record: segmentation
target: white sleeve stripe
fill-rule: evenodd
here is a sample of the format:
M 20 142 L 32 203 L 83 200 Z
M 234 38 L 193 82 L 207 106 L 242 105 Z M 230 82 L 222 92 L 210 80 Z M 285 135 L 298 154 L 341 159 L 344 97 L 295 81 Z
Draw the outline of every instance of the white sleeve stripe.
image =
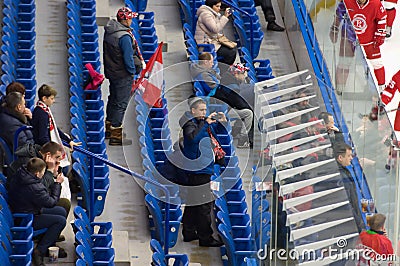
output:
M 387 97 L 391 97 L 394 95 L 390 93 L 389 92 L 384 90 L 382 93 L 384 95 L 389 96 Z

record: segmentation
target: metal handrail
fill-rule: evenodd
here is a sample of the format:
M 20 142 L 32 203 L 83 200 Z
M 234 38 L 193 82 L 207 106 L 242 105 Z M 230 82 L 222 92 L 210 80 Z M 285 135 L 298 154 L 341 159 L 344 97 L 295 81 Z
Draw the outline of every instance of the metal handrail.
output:
M 254 31 L 253 28 L 253 19 L 251 15 L 239 7 L 233 5 L 229 2 L 225 0 L 222 0 L 222 2 L 235 10 L 239 11 L 240 13 L 245 15 L 246 16 L 250 19 L 250 52 L 253 58 L 253 56 Z M 191 0 L 192 2 L 191 10 L 192 14 L 192 29 L 193 33 L 195 33 L 196 25 L 196 20 L 195 16 L 196 10 L 196 0 Z
M 82 153 L 90 157 L 90 208 L 89 215 L 90 221 L 94 220 L 94 175 L 94 163 L 95 159 L 99 160 L 107 165 L 141 180 L 148 182 L 158 187 L 165 192 L 165 212 L 164 235 L 164 250 L 165 254 L 168 254 L 169 242 L 169 213 L 170 205 L 169 207 L 170 197 L 170 193 L 168 189 L 163 185 L 154 180 L 134 172 L 124 167 L 123 167 L 87 150 L 75 146 L 73 150 Z M 63 144 L 69 148 L 69 144 L 63 141 Z
M 94 153 L 79 147 L 74 146 L 74 151 L 82 153 L 90 157 L 90 178 L 89 176 L 90 186 L 89 193 L 90 199 L 89 210 L 88 208 L 89 215 L 88 215 L 91 222 L 95 221 L 94 220 L 94 204 L 95 200 L 94 193 L 94 163 L 96 159 L 116 169 L 139 179 L 152 184 L 164 191 L 165 195 L 165 212 L 164 235 L 164 250 L 165 254 L 168 254 L 169 244 L 169 226 L 170 194 L 169 190 L 163 185 L 156 181 L 142 175 L 136 173 L 128 169 L 110 161 Z M 21 132 L 25 130 L 31 130 L 33 126 L 22 126 L 17 129 L 14 135 L 13 157 L 15 161 L 17 158 L 15 152 L 18 146 L 18 137 Z M 63 141 L 63 146 L 70 147 L 69 143 Z

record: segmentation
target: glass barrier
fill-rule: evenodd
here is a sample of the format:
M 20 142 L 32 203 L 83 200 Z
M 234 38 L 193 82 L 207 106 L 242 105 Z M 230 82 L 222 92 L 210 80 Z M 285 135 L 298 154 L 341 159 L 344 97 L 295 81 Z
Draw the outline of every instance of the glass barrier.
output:
M 361 173 L 358 173 L 360 193 L 358 197 L 360 201 L 363 197 L 369 198 L 370 202 L 376 206 L 375 211 L 386 215 L 386 231 L 397 253 L 399 238 L 399 205 L 397 192 L 399 171 L 398 156 L 397 133 L 392 130 L 392 126 L 397 105 L 393 107 L 389 106 L 385 109 L 379 105 L 379 98 L 377 84 L 373 69 L 358 41 L 345 7 L 341 1 L 323 0 L 303 0 L 312 21 L 314 33 L 314 41 L 318 43 L 330 74 L 333 87 L 329 93 L 329 98 L 333 101 L 337 100 L 340 107 L 341 117 L 334 122 L 345 132 L 345 136 L 353 148 L 353 165 L 357 165 L 357 159 L 362 168 Z M 289 10 L 284 13 L 285 21 L 294 20 Z M 272 170 L 268 170 L 258 176 L 264 176 Z M 362 209 L 369 212 L 373 212 L 373 209 Z M 271 163 L 271 169 L 278 168 Z M 301 47 L 293 46 L 295 51 Z M 292 27 L 292 31 L 296 31 L 296 27 Z M 387 82 L 392 77 L 386 77 Z M 364 219 L 369 215 L 363 214 Z M 382 49 L 382 53 L 389 52 Z M 265 143 L 264 139 L 261 143 Z

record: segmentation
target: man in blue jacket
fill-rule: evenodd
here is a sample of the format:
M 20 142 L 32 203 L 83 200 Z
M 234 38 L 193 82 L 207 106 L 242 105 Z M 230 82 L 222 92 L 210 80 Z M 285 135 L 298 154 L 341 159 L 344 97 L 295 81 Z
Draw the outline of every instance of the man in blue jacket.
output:
M 13 212 L 22 213 L 29 213 L 34 215 L 33 224 L 34 230 L 48 228 L 37 245 L 33 254 L 33 264 L 37 266 L 44 266 L 43 258 L 46 254 L 49 247 L 54 245 L 66 224 L 66 213 L 65 209 L 56 205 L 59 200 L 63 179 L 62 175 L 57 173 L 55 163 L 48 154 L 45 161 L 51 163 L 55 181 L 48 191 L 41 181 L 46 170 L 46 164 L 43 160 L 36 157 L 29 160 L 26 167 L 22 167 L 18 170 L 16 175 L 10 182 L 8 191 L 10 208 Z M 59 250 L 59 257 L 63 258 L 67 257 L 67 253 L 61 248 Z
M 108 99 L 106 112 L 106 138 L 110 138 L 109 145 L 122 145 L 122 124 L 124 116 L 130 97 L 131 90 L 134 79 L 134 75 L 139 74 L 142 68 L 142 58 L 136 41 L 131 31 L 130 26 L 133 18 L 137 17 L 138 13 L 132 11 L 126 7 L 121 7 L 117 13 L 117 20 L 110 20 L 105 27 L 104 42 L 103 40 L 104 52 L 103 56 L 104 62 L 105 77 L 110 81 L 109 91 L 110 93 Z M 130 145 L 131 141 L 126 140 L 123 145 Z
M 213 232 L 211 224 L 212 197 L 209 184 L 211 176 L 214 172 L 214 162 L 215 156 L 213 152 L 211 141 L 212 136 L 217 137 L 216 132 L 219 126 L 223 131 L 223 123 L 228 122 L 225 116 L 222 112 L 216 113 L 214 112 L 206 117 L 207 109 L 206 102 L 199 97 L 189 98 L 190 110 L 183 115 L 179 122 L 183 130 L 184 143 L 183 146 L 183 154 L 186 160 L 191 160 L 185 164 L 185 170 L 187 174 L 188 183 L 187 185 L 192 187 L 189 194 L 190 198 L 186 200 L 186 204 L 182 220 L 183 226 L 182 234 L 184 242 L 188 242 L 199 239 L 199 245 L 207 247 L 217 247 L 222 245 L 222 242 L 213 238 Z M 217 114 L 220 118 L 216 119 Z

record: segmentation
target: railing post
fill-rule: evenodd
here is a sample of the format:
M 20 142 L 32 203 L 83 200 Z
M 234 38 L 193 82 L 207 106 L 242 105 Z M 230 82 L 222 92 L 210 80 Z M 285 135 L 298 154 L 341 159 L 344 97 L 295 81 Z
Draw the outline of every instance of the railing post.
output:
M 95 215 L 94 214 L 94 206 L 95 202 L 94 185 L 95 181 L 94 181 L 95 163 L 94 164 L 95 159 L 94 157 L 90 157 L 90 181 L 90 192 L 89 190 L 90 199 L 89 214 L 90 222 L 93 222 L 94 220 Z

